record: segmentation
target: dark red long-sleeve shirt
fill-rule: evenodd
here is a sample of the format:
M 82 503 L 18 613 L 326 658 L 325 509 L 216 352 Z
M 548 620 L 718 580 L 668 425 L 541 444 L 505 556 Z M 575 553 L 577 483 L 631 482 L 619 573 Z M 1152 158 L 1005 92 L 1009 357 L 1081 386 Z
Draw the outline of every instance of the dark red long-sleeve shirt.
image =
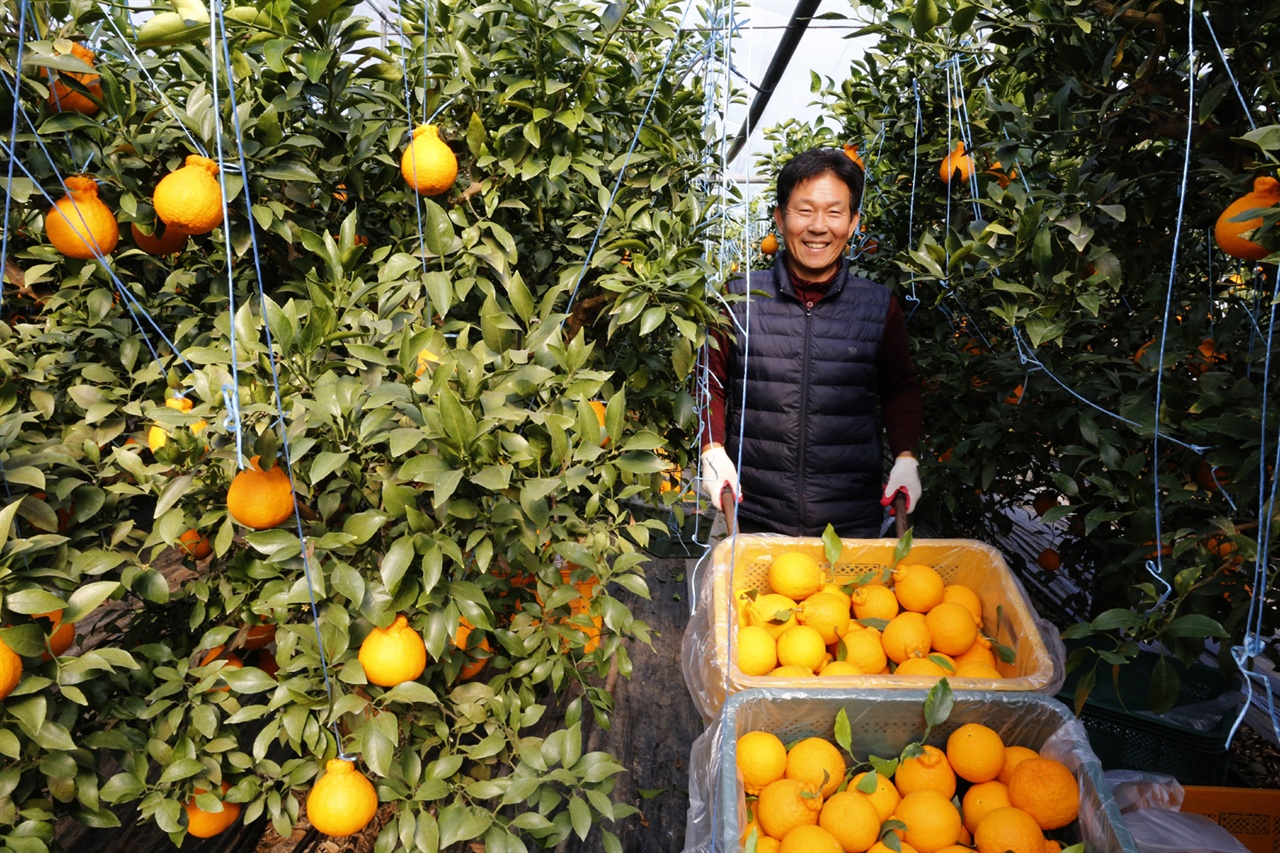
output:
M 893 456 L 917 449 L 923 427 L 923 410 L 919 383 L 910 355 L 904 316 L 896 298 L 890 298 L 878 363 L 879 396 L 888 445 Z M 727 358 L 728 349 L 732 344 L 725 329 L 721 328 L 710 332 L 719 346 L 708 347 L 710 380 L 710 405 L 703 409 L 703 448 L 712 443 L 725 444 L 728 377 Z M 839 270 L 827 281 L 815 283 L 800 280 L 788 269 L 797 297 L 810 308 L 824 297 Z

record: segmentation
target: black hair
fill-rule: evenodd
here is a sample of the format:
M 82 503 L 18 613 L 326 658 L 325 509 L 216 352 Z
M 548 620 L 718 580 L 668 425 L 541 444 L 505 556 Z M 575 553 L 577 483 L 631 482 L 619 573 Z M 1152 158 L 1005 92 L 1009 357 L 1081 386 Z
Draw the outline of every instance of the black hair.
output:
M 851 198 L 851 213 L 859 210 L 863 194 L 864 180 L 863 169 L 840 148 L 812 148 L 797 155 L 785 164 L 778 174 L 776 183 L 777 205 L 779 209 L 785 209 L 795 185 L 831 172 L 849 187 Z

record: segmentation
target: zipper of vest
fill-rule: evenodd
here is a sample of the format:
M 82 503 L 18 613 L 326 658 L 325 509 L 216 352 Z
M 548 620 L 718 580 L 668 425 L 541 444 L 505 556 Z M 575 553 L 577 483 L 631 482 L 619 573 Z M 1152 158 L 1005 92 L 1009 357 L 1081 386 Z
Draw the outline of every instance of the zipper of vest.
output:
M 807 445 L 807 401 L 810 382 L 809 377 L 811 361 L 810 355 L 812 306 L 806 305 L 802 356 L 801 399 L 800 414 L 799 465 L 798 478 L 799 528 L 802 532 L 807 527 L 808 517 L 808 501 L 806 495 L 805 480 Z

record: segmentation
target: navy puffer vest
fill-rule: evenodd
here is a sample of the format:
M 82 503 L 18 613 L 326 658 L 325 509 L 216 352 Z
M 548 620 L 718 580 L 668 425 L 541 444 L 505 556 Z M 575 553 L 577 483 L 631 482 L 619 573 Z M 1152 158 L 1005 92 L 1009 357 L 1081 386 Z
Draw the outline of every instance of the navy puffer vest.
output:
M 891 292 L 870 280 L 850 275 L 844 261 L 826 296 L 808 312 L 796 297 L 781 254 L 772 270 L 751 273 L 751 300 L 733 305 L 737 334 L 728 357 L 727 453 L 736 463 L 741 444 L 739 521 L 748 529 L 763 529 L 794 536 L 819 536 L 830 522 L 839 534 L 879 527 L 884 515 L 879 500 L 884 482 L 877 366 Z M 728 285 L 733 293 L 747 292 L 746 278 L 738 278 Z M 745 360 L 745 420 L 742 415 Z

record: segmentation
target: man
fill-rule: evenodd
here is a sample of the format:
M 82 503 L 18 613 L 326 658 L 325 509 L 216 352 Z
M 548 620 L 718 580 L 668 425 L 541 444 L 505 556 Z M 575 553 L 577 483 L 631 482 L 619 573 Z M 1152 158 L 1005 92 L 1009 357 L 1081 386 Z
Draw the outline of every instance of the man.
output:
M 886 507 L 900 490 L 906 494 L 909 513 L 922 493 L 913 451 L 923 426 L 920 390 L 909 354 L 903 313 L 888 288 L 850 274 L 844 252 L 857 228 L 863 185 L 863 170 L 841 150 L 820 148 L 802 152 L 778 173 L 775 221 L 784 246 L 771 270 L 750 275 L 750 299 L 732 304 L 733 334 L 714 333 L 720 347 L 709 349 L 711 402 L 703 417 L 702 487 L 718 510 L 726 485 L 738 500 L 737 529 L 747 532 L 773 532 L 796 536 L 820 536 L 829 522 L 841 536 L 860 538 L 879 536 Z M 884 484 L 881 416 L 895 462 Z M 748 278 L 740 276 L 729 283 L 731 293 L 748 294 Z

